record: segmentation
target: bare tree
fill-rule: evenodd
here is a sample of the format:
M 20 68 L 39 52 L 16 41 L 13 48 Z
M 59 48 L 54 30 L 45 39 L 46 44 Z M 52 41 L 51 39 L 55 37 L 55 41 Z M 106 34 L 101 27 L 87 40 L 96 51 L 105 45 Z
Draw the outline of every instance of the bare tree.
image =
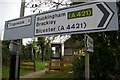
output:
M 31 10 L 33 13 L 38 12 L 36 13 L 41 13 L 41 12 L 50 10 L 55 9 L 57 9 L 65 6 L 69 6 L 70 4 L 71 3 L 65 0 L 29 0 L 31 1 L 27 1 L 25 7 L 26 8 L 31 8 Z M 45 9 L 46 8 L 48 9 Z

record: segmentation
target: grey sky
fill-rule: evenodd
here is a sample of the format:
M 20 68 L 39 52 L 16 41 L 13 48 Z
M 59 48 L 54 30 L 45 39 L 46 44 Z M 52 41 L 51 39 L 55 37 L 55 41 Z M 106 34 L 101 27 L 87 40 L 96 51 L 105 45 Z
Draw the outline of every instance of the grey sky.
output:
M 5 21 L 10 20 L 16 18 L 20 17 L 19 16 L 20 10 L 20 0 L 0 0 L 0 37 L 1 37 L 3 33 L 4 25 Z

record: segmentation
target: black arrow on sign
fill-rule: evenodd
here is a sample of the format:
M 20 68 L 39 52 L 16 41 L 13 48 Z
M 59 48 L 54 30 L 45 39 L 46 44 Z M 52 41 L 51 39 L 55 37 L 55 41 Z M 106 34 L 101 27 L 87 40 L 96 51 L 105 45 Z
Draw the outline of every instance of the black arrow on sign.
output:
M 97 7 L 102 11 L 104 15 L 101 20 L 98 26 L 99 27 L 103 27 L 106 21 L 110 14 L 105 7 L 101 4 L 97 4 Z M 111 10 L 112 14 L 111 19 L 113 15 L 113 11 L 109 8 Z M 109 19 L 109 21 L 110 21 L 110 20 Z M 108 23 L 109 23 L 109 22 L 108 21 Z

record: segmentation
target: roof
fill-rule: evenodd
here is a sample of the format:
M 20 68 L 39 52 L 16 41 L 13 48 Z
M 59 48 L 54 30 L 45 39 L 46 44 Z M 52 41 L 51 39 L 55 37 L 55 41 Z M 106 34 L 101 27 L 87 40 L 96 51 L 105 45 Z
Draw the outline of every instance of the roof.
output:
M 65 41 L 64 46 L 65 44 L 65 48 L 70 48 L 79 49 L 84 47 L 84 43 L 83 40 L 76 40 L 72 38 L 69 38 L 69 39 Z

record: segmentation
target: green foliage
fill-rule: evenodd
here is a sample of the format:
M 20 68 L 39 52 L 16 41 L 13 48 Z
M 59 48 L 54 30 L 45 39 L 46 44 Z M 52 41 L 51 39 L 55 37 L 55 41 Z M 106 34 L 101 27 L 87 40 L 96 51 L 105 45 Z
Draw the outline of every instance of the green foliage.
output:
M 45 46 L 45 50 L 44 59 L 46 60 L 50 60 L 51 58 L 51 54 L 50 53 L 51 51 L 49 43 L 50 45 L 50 41 L 48 41 Z
M 90 63 L 91 69 L 90 67 L 91 77 L 92 79 L 96 78 L 97 79 L 103 79 L 103 78 L 107 80 L 114 79 L 114 76 L 118 74 L 119 74 L 120 70 L 118 67 L 119 65 L 120 67 L 120 60 L 118 58 L 120 50 L 118 46 L 120 45 L 120 43 L 118 42 L 120 42 L 118 37 L 119 37 L 117 32 L 106 32 L 102 33 L 92 34 L 91 35 L 94 40 L 94 53 L 91 53 L 90 56 Z
M 42 51 L 38 53 L 42 54 L 41 55 L 42 59 L 41 58 L 42 61 L 47 60 L 49 60 L 51 55 L 50 52 L 50 47 L 49 43 L 50 45 L 50 40 L 48 39 L 49 40 L 45 40 L 45 37 L 38 37 L 37 47 L 38 46 L 39 47 L 39 51 Z
M 90 78 L 93 80 L 99 79 L 103 79 L 108 80 L 115 79 L 120 76 L 120 58 L 119 60 L 120 56 L 120 38 L 119 34 L 120 35 L 119 31 L 117 32 L 106 32 L 98 33 L 88 34 L 93 38 L 94 42 L 94 53 L 90 53 Z M 75 59 L 73 65 L 74 77 L 77 78 L 84 78 L 83 71 L 84 73 L 84 66 L 85 62 L 81 59 Z M 75 37 L 77 38 L 74 38 L 75 40 L 80 37 L 73 36 Z M 81 40 L 81 37 L 80 38 Z
M 38 40 L 38 46 L 39 44 L 41 48 L 44 48 L 45 46 L 45 38 L 43 37 L 39 37 Z
M 80 58 L 82 59 L 76 58 L 74 59 L 73 64 L 73 77 L 79 79 L 83 80 L 85 76 L 85 71 L 84 73 L 85 67 L 85 62 L 83 57 Z
M 31 44 L 27 44 L 25 47 L 24 44 L 22 48 L 23 54 L 22 52 L 21 56 L 22 61 L 24 59 L 28 59 L 32 60 L 32 45 Z
M 40 50 L 39 51 L 41 50 L 42 58 L 42 62 L 44 58 L 44 56 L 45 44 L 45 38 L 43 37 L 39 37 L 38 40 L 37 45 L 38 45 Z
M 23 53 L 21 55 L 21 59 L 31 59 L 29 60 L 35 59 L 36 56 L 37 44 L 34 38 L 33 37 L 31 41 L 29 41 L 29 43 L 24 46 L 25 45 L 22 45 L 22 49 Z
M 4 65 L 8 65 L 9 64 L 8 60 L 9 62 L 10 54 L 9 47 L 10 41 L 2 41 L 2 62 Z

